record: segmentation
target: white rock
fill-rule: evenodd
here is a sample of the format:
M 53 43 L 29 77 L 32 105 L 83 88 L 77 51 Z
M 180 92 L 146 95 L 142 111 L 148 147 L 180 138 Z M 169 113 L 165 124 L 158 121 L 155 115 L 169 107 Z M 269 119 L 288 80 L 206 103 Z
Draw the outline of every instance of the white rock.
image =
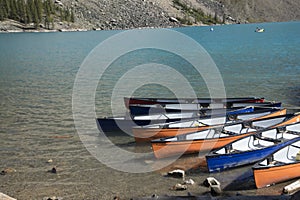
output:
M 193 185 L 195 183 L 194 180 L 190 179 L 189 179 L 185 181 L 184 180 L 184 184 L 189 185 Z
M 180 169 L 176 169 L 176 170 L 169 171 L 168 174 L 170 176 L 176 177 L 180 177 L 184 179 L 185 177 L 185 171 Z
M 187 185 L 183 185 L 179 183 L 175 184 L 177 185 L 174 185 L 172 189 L 175 190 L 186 190 L 187 189 Z
M 0 192 L 0 199 L 3 200 L 16 200 L 16 199 L 9 196 L 5 194 Z

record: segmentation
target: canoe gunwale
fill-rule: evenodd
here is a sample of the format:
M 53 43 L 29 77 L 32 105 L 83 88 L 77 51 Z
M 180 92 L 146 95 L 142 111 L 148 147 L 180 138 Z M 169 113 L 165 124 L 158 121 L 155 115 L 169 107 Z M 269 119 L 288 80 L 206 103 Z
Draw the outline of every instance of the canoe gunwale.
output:
M 270 112 L 269 114 L 265 114 L 267 115 L 271 115 L 276 113 L 277 112 L 286 112 L 286 109 L 274 108 L 265 108 L 263 109 L 254 110 L 253 112 L 249 112 L 234 114 L 227 114 L 223 116 L 201 116 L 193 118 L 189 118 L 163 124 L 158 127 L 152 127 L 157 125 L 153 124 L 155 125 L 138 126 L 134 126 L 133 128 L 138 129 L 150 128 L 157 129 L 178 129 L 191 128 L 195 128 L 192 126 L 186 126 L 174 127 L 170 127 L 170 125 L 174 125 L 175 124 L 188 122 L 192 121 L 201 123 L 201 125 L 206 126 L 212 126 L 198 121 L 203 120 L 217 118 L 226 117 L 226 122 L 228 121 L 232 123 L 238 123 L 244 121 L 248 121 L 248 119 L 244 120 L 241 119 L 237 119 L 237 117 L 240 116 L 251 115 L 256 114 L 260 114 Z M 259 119 L 264 117 L 266 115 L 264 115 L 254 118 L 255 119 Z M 230 120 L 232 119 L 236 119 L 238 120 Z
M 267 156 L 262 159 L 261 160 L 261 161 L 255 164 L 252 168 L 254 170 L 260 170 L 273 168 L 274 170 L 277 167 L 286 166 L 296 164 L 300 164 L 300 159 L 299 161 L 295 160 L 294 162 L 288 163 L 283 162 L 279 161 L 275 161 L 276 165 L 271 165 L 273 166 L 268 165 L 264 165 L 260 164 L 263 160 L 267 159 L 284 148 L 288 146 L 290 146 L 295 142 L 300 141 L 300 137 L 292 139 L 291 139 L 289 143 L 290 144 L 288 144 L 281 148 L 275 151 L 270 155 Z M 298 148 L 300 151 L 300 146 L 295 147 Z M 294 145 L 293 145 L 294 147 L 296 146 Z
M 220 139 L 230 137 L 237 135 L 242 135 L 237 133 L 229 131 L 223 131 L 224 129 L 224 127 L 238 125 L 238 124 L 242 124 L 242 128 L 253 128 L 257 130 L 249 133 L 251 133 L 252 134 L 257 132 L 255 131 L 260 131 L 265 129 L 266 128 L 256 126 L 252 126 L 253 122 L 257 122 L 275 119 L 285 117 L 285 119 L 281 122 L 277 124 L 270 126 L 272 127 L 276 127 L 281 124 L 284 123 L 289 120 L 296 116 L 300 116 L 300 115 L 288 114 L 287 115 L 283 115 L 277 116 L 272 117 L 263 119 L 251 120 L 247 120 L 240 122 L 236 122 L 229 124 L 213 126 L 214 127 L 203 130 L 195 132 L 187 133 L 171 137 L 162 138 L 151 140 L 151 143 L 165 143 L 172 142 L 170 141 L 165 141 L 172 138 L 177 137 L 178 140 L 177 141 L 171 141 L 173 142 L 179 143 L 182 142 L 188 142 L 200 140 L 204 140 L 204 139 L 203 138 L 199 139 L 183 139 L 181 138 L 186 138 L 187 135 L 192 134 L 199 132 L 206 131 L 210 129 L 212 129 L 228 135 L 228 136 L 219 137 L 218 139 Z M 205 140 L 214 139 L 212 138 L 207 138 Z
M 223 171 L 229 169 L 251 164 L 254 163 L 260 163 L 270 155 L 282 148 L 289 146 L 300 139 L 297 137 L 292 139 L 284 138 L 276 139 L 272 138 L 262 137 L 261 134 L 266 131 L 274 130 L 275 129 L 276 131 L 275 135 L 280 134 L 281 130 L 277 128 L 270 128 L 260 132 L 246 136 L 228 144 L 216 149 L 212 151 L 206 155 L 207 167 L 210 173 Z M 251 149 L 251 147 L 247 150 L 238 150 L 230 148 L 233 144 L 245 139 L 249 138 L 249 142 L 251 141 L 250 137 L 255 137 L 252 139 L 258 138 L 261 140 L 266 140 L 274 143 L 271 145 L 256 149 Z M 225 153 L 215 153 L 221 150 L 225 150 Z M 298 137 L 300 135 L 300 132 L 297 132 Z M 297 147 L 300 151 L 300 146 L 296 146 Z M 291 131 L 287 131 L 284 133 L 289 133 Z M 293 135 L 296 131 L 292 131 Z M 228 149 L 231 151 L 227 153 Z

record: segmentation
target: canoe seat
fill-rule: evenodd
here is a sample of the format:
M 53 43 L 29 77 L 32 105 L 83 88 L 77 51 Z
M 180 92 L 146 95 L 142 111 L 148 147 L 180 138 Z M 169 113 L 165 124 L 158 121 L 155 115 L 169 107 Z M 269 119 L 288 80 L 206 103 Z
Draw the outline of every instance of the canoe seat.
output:
M 252 122 L 250 121 L 244 121 L 242 124 L 242 128 L 251 128 L 252 126 Z
M 286 131 L 286 127 L 284 126 L 282 127 L 277 127 L 276 129 L 278 133 L 282 133 Z
M 300 132 L 298 131 L 286 131 L 285 133 L 297 135 L 299 136 L 300 134 Z
M 252 132 L 256 131 L 256 129 L 250 128 L 247 128 L 243 129 L 239 132 L 240 134 Z
M 237 133 L 231 131 L 223 130 L 223 133 L 227 135 L 236 135 Z
M 269 130 L 261 132 L 261 135 L 262 137 L 275 138 L 273 139 L 277 138 L 277 130 L 276 129 L 273 129 Z
M 224 126 L 224 130 L 227 131 L 234 132 L 235 133 L 239 133 L 240 131 L 241 129 L 242 131 L 242 124 L 234 124 L 236 125 Z
M 296 156 L 299 151 L 300 147 L 294 145 L 290 145 L 279 151 L 274 154 L 274 160 L 285 163 L 291 163 L 295 162 L 295 160 Z

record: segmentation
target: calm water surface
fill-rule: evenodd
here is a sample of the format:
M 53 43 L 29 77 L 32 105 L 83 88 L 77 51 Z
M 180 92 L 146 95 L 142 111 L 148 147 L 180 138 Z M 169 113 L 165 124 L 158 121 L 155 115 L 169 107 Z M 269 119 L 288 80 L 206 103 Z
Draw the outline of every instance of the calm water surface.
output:
M 72 110 L 72 89 L 76 74 L 81 64 L 90 51 L 100 43 L 120 31 L 99 31 L 95 32 L 49 33 L 22 33 L 0 34 L 0 168 L 12 167 L 18 172 L 0 177 L 0 183 L 1 191 L 10 194 L 19 199 L 40 199 L 46 196 L 62 196 L 68 199 L 110 199 L 116 195 L 127 197 L 149 195 L 154 193 L 165 194 L 186 194 L 171 192 L 169 189 L 177 180 L 163 178 L 159 173 L 135 174 L 129 174 L 116 171 L 104 166 L 86 152 L 76 134 L 73 121 Z M 212 57 L 221 73 L 225 86 L 227 96 L 262 96 L 270 100 L 282 101 L 287 108 L 299 108 L 300 86 L 300 22 L 279 23 L 215 26 L 213 32 L 209 32 L 210 27 L 190 27 L 173 29 L 191 37 L 202 45 Z M 96 110 L 98 116 L 110 115 L 110 99 L 114 85 L 122 75 L 133 66 L 149 62 L 156 62 L 168 65 L 181 72 L 188 78 L 196 93 L 200 97 L 207 97 L 209 94 L 202 78 L 193 72 L 185 61 L 168 52 L 156 51 L 150 49 L 133 52 L 120 58 L 113 63 L 107 71 L 97 90 L 96 97 Z M 173 95 L 168 89 L 157 85 L 146 85 L 137 90 L 135 95 L 142 96 L 169 97 Z M 135 149 L 132 138 L 116 137 L 111 139 L 129 149 Z M 59 171 L 56 176 L 46 172 L 55 164 Z M 262 26 L 267 30 L 263 33 L 254 33 L 256 26 Z M 208 176 L 205 171 L 194 174 L 200 182 L 202 177 Z M 201 194 L 196 186 L 190 190 L 197 194 Z M 52 164 L 45 163 L 49 159 L 55 160 Z M 122 104 L 120 114 L 125 110 Z M 170 82 L 174 81 L 170 76 Z

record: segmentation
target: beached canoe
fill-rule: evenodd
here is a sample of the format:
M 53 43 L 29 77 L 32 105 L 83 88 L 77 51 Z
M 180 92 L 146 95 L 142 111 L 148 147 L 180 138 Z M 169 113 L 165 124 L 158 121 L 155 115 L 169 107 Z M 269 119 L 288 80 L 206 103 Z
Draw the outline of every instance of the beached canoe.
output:
M 196 113 L 195 113 L 189 112 L 191 113 L 177 113 L 157 114 L 141 116 L 131 116 L 129 115 L 125 116 L 109 117 L 97 118 L 96 121 L 99 130 L 106 132 L 113 132 L 117 131 L 130 132 L 132 131 L 132 127 L 137 126 L 143 126 L 153 124 L 158 124 L 172 122 L 179 121 L 184 119 L 189 120 L 191 120 L 195 118 L 198 118 Z
M 212 111 L 215 114 L 221 113 L 223 112 L 224 114 L 224 109 L 235 109 L 252 106 L 259 107 L 275 107 L 280 108 L 281 106 L 281 102 L 274 102 L 252 103 L 247 103 L 241 102 L 243 103 L 234 103 L 227 107 L 222 105 L 210 104 L 209 103 L 208 107 L 203 107 L 202 105 L 198 104 L 166 104 L 162 105 L 158 104 L 154 105 L 130 105 L 129 108 L 130 113 L 132 116 L 145 115 L 161 113 L 169 113 L 190 112 L 197 112 L 202 115 L 211 115 Z
M 229 125 L 221 126 L 208 129 L 192 133 L 183 134 L 173 137 L 157 139 L 151 141 L 152 149 L 156 158 L 163 158 L 178 155 L 203 152 L 208 152 L 226 145 L 238 139 L 254 133 L 259 130 L 263 130 L 265 128 L 269 128 L 287 125 L 288 124 L 296 123 L 300 121 L 300 115 L 287 114 L 289 115 L 279 116 L 263 119 L 253 120 L 235 123 Z
M 263 160 L 252 167 L 253 171 L 255 182 L 257 188 L 261 188 L 269 186 L 278 183 L 290 180 L 296 178 L 300 177 L 300 137 L 298 137 L 296 141 L 282 148 L 268 156 Z M 295 134 L 299 134 L 299 128 Z
M 195 120 L 203 118 L 210 118 L 218 115 L 199 116 L 198 113 L 192 112 L 188 112 L 184 113 L 165 113 L 167 114 L 160 113 L 151 115 L 137 116 L 131 116 L 128 114 L 127 116 L 111 117 L 97 118 L 96 120 L 99 131 L 110 132 L 120 131 L 125 132 L 132 132 L 132 127 L 137 126 L 137 127 L 142 126 L 157 124 L 162 124 L 179 121 L 184 120 Z M 254 107 L 245 107 L 247 108 L 236 109 L 224 110 L 224 113 L 231 116 L 241 113 L 251 113 L 254 111 Z
M 286 109 L 270 108 L 260 108 L 254 107 L 254 112 L 237 112 L 242 110 L 233 111 L 227 113 L 227 116 L 209 117 L 205 117 L 197 118 L 190 120 L 182 120 L 177 122 L 173 122 L 161 124 L 155 124 L 143 126 L 136 126 L 132 128 L 132 132 L 135 138 L 135 142 L 149 142 L 155 139 L 167 137 L 172 137 L 177 135 L 189 133 L 198 131 L 203 130 L 215 125 L 221 125 L 225 123 L 230 123 L 245 120 L 255 119 L 259 119 L 277 116 L 286 114 Z
M 227 169 L 240 166 L 254 163 L 262 159 L 276 151 L 281 148 L 292 143 L 300 136 L 300 132 L 294 132 L 295 129 L 300 131 L 300 123 L 295 123 L 297 124 L 288 125 L 281 127 L 268 129 L 263 131 L 259 131 L 256 133 L 245 137 L 228 144 L 218 149 L 212 151 L 208 154 L 206 156 L 207 167 L 209 172 L 218 172 Z
M 133 97 L 129 98 L 128 97 L 124 97 L 124 102 L 127 109 L 131 105 L 144 105 L 165 104 L 192 104 L 190 103 L 203 104 L 205 108 L 206 106 L 207 108 L 207 104 L 216 103 L 229 103 L 240 102 L 256 103 L 260 103 L 264 102 L 264 98 L 262 97 L 248 97 L 228 98 L 137 98 Z

